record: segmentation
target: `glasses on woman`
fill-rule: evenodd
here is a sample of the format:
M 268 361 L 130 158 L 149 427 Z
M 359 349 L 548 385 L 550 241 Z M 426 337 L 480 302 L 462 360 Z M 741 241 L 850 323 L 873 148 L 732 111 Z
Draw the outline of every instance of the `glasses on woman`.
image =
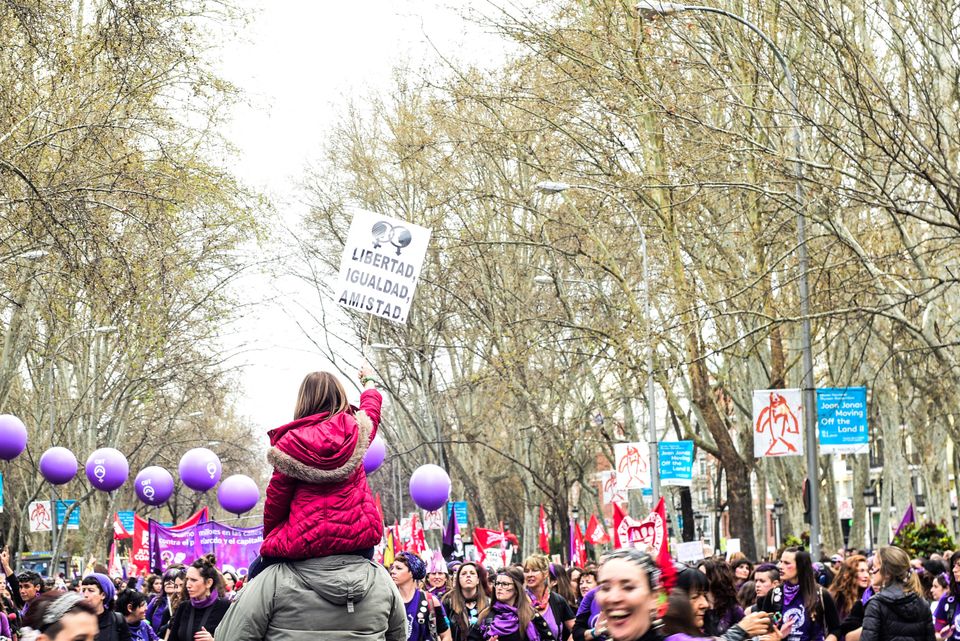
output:
M 514 586 L 512 582 L 504 582 L 498 581 L 494 583 L 494 587 L 497 588 L 508 589 L 512 589 Z
M 880 567 L 878 566 L 872 566 L 868 569 L 868 573 L 871 575 L 878 573 L 880 571 Z

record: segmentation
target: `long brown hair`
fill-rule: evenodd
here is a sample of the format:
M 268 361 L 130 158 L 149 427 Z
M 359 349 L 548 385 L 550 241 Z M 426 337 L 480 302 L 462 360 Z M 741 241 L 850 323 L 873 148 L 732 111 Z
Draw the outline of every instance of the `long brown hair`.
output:
M 324 372 L 314 372 L 307 375 L 303 380 L 300 387 L 294 413 L 294 420 L 298 420 L 307 416 L 324 413 L 330 416 L 346 411 L 349 407 L 346 393 L 340 381 L 330 373 Z
M 516 567 L 507 567 L 499 570 L 494 576 L 494 585 L 498 579 L 505 578 L 511 581 L 514 585 L 514 599 L 516 603 L 511 605 L 515 605 L 519 622 L 519 631 L 524 635 L 529 623 L 533 620 L 534 612 L 530 600 L 526 595 L 524 583 L 524 573 Z M 496 591 L 494 587 L 490 607 L 480 614 L 479 619 L 483 620 L 494 615 L 493 606 L 497 602 Z
M 478 576 L 476 603 L 477 612 L 484 612 L 489 606 L 489 593 L 490 589 L 486 571 L 481 565 L 471 562 L 466 562 L 457 567 L 453 577 L 453 585 L 442 601 L 448 615 L 452 618 L 456 618 L 460 625 L 460 630 L 466 633 L 469 628 L 469 621 L 466 603 L 460 584 L 460 573 L 467 566 L 474 568 Z
M 835 579 L 830 586 L 829 590 L 835 601 L 842 616 L 849 614 L 853 606 L 861 597 L 861 590 L 857 582 L 858 568 L 860 563 L 867 564 L 866 556 L 859 555 L 852 555 L 845 560 L 841 566 Z
M 917 576 L 910 566 L 910 557 L 904 550 L 896 546 L 880 547 L 877 555 L 881 561 L 879 570 L 885 586 L 895 583 L 899 583 L 905 592 L 912 592 L 922 597 L 922 589 Z

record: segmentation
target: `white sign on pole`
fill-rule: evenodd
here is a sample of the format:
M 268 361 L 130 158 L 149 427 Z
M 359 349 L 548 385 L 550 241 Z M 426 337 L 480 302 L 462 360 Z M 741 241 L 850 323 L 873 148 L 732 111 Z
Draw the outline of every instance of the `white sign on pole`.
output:
M 682 542 L 677 545 L 677 560 L 682 563 L 693 563 L 704 558 L 703 549 L 703 542 L 699 540 L 696 541 Z
M 606 470 L 598 473 L 597 477 L 601 485 L 602 493 L 602 500 L 604 505 L 611 505 L 615 503 L 623 504 L 628 502 L 628 496 L 626 491 L 617 487 L 616 474 L 615 470 Z
M 755 390 L 753 394 L 753 410 L 754 454 L 756 458 L 803 455 L 803 441 L 804 409 L 802 405 L 802 394 L 800 389 L 781 389 L 779 390 Z
M 442 508 L 434 511 L 423 510 L 422 522 L 424 530 L 444 530 L 444 520 L 443 522 L 444 509 Z
M 29 523 L 31 532 L 50 532 L 52 529 L 52 517 L 50 501 L 34 501 L 29 504 Z
M 638 442 L 615 444 L 615 467 L 617 483 L 617 487 L 622 490 L 641 489 L 650 487 L 651 481 L 650 473 L 649 452 L 646 444 Z
M 346 240 L 335 294 L 338 304 L 402 324 L 406 322 L 419 275 L 424 261 L 431 233 L 429 229 L 398 219 L 364 210 L 356 209 Z

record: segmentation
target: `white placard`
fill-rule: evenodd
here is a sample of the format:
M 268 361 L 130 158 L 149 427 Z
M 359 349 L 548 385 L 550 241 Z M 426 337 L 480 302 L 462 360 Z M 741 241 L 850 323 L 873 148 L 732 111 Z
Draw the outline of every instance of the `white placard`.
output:
M 603 505 L 611 505 L 616 503 L 621 505 L 628 502 L 627 492 L 617 487 L 615 470 L 607 470 L 602 472 L 598 473 L 598 478 L 601 484 Z
M 433 511 L 423 510 L 422 522 L 424 530 L 444 530 L 444 509 L 443 508 Z
M 738 538 L 731 538 L 726 540 L 726 555 L 728 561 L 732 554 L 741 553 L 741 540 Z
M 417 282 L 425 257 L 431 233 L 429 229 L 391 217 L 364 210 L 356 209 L 346 240 L 335 295 L 338 305 L 387 319 L 400 324 L 406 323 Z
M 677 545 L 677 561 L 684 563 L 693 563 L 704 558 L 703 549 L 704 543 L 698 539 L 697 541 L 682 542 Z
M 753 410 L 754 452 L 755 458 L 803 455 L 803 428 L 804 424 L 801 389 L 782 389 L 780 390 L 755 390 L 753 394 Z
M 615 469 L 618 489 L 622 490 L 641 489 L 650 487 L 651 480 L 650 475 L 649 450 L 646 444 L 637 442 L 615 444 Z
M 50 532 L 52 529 L 52 520 L 51 505 L 50 501 L 34 501 L 29 504 L 29 523 L 31 532 Z

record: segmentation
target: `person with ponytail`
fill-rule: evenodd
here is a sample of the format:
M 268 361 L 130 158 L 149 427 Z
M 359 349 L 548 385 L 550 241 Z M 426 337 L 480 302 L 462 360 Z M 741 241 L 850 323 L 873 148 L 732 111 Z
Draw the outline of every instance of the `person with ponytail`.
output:
M 196 560 L 186 571 L 183 599 L 177 608 L 168 627 L 167 641 L 214 641 L 215 632 L 231 603 L 221 596 L 225 590 L 222 577 L 216 567 L 216 560 L 214 554 L 208 554 Z
M 823 641 L 829 635 L 835 635 L 840 625 L 839 617 L 833 597 L 817 583 L 811 557 L 809 553 L 800 548 L 790 547 L 782 552 L 780 561 L 781 585 L 771 590 L 764 599 L 761 609 L 773 615 L 774 623 L 782 625 L 790 624 L 790 633 L 786 638 L 790 641 Z
M 934 625 L 929 613 L 929 607 L 920 595 L 921 588 L 917 575 L 911 568 L 909 555 L 898 546 L 881 547 L 874 560 L 872 586 L 876 594 L 866 604 L 860 641 L 935 641 Z

